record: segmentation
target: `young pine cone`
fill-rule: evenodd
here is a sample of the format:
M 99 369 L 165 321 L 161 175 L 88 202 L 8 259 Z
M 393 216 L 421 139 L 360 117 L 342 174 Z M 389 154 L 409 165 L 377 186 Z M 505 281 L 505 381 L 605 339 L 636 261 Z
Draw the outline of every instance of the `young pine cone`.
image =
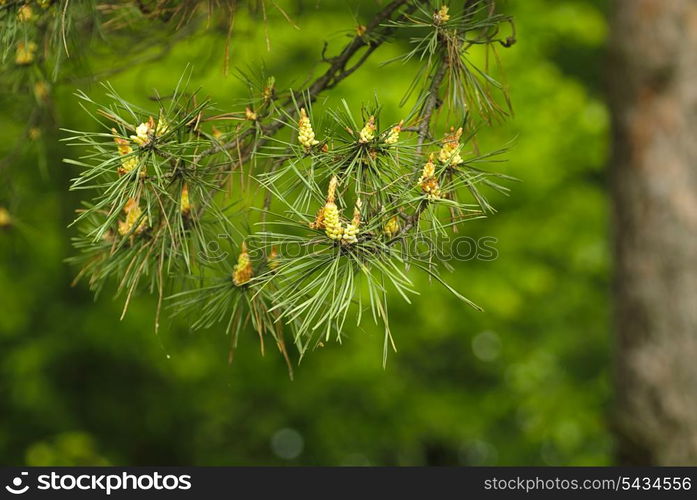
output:
M 298 142 L 308 151 L 314 146 L 320 143 L 315 139 L 315 135 L 312 126 L 304 108 L 300 108 L 300 117 L 298 123 Z
M 237 263 L 233 269 L 232 278 L 234 285 L 239 287 L 248 283 L 253 276 L 253 269 L 251 260 L 249 256 L 246 243 L 242 242 L 241 251 L 238 257 Z

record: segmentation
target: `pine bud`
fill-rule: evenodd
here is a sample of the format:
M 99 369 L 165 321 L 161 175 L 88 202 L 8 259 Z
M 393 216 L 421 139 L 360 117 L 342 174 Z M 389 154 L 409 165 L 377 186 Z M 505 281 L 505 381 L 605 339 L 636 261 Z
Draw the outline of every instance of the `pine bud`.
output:
M 267 83 L 262 92 L 262 99 L 266 102 L 270 101 L 273 99 L 275 91 L 275 78 L 272 76 L 267 79 Z
M 351 223 L 349 223 L 344 230 L 342 237 L 342 243 L 347 244 L 353 244 L 357 243 L 357 235 L 359 231 L 359 228 L 355 226 Z
M 186 217 L 190 214 L 191 210 L 191 205 L 189 196 L 189 192 L 188 185 L 184 182 L 182 189 L 180 199 L 180 208 L 182 215 Z
M 324 209 L 324 221 L 325 233 L 330 239 L 337 240 L 341 240 L 343 235 L 343 228 L 339 216 L 338 208 L 334 202 L 326 202 Z
M 44 81 L 39 80 L 34 85 L 34 94 L 37 101 L 42 102 L 47 101 L 49 93 L 49 88 L 48 84 Z
M 35 58 L 35 54 L 38 48 L 37 44 L 32 41 L 27 42 L 29 43 L 19 42 L 17 46 L 15 61 L 16 65 L 28 65 L 32 63 Z
M 308 151 L 314 146 L 320 143 L 315 139 L 315 135 L 312 126 L 304 108 L 300 108 L 300 117 L 298 123 L 298 142 Z
M 439 10 L 435 12 L 433 16 L 434 24 L 439 25 L 446 22 L 450 20 L 449 9 L 448 5 L 442 5 Z
M 358 198 L 355 203 L 354 210 L 353 218 L 351 223 L 357 227 L 360 225 L 361 216 L 360 211 L 362 207 L 362 202 L 360 198 Z
M 375 136 L 376 125 L 375 127 L 375 117 L 371 115 L 370 117 L 359 134 L 359 143 L 364 144 L 371 142 Z
M 253 276 L 253 269 L 251 260 L 248 253 L 246 243 L 242 242 L 241 251 L 238 257 L 237 263 L 233 268 L 232 278 L 234 285 L 239 287 L 248 283 Z
M 442 146 L 439 152 L 439 156 L 438 158 L 441 163 L 448 163 L 452 166 L 456 166 L 462 164 L 463 160 L 460 154 L 460 145 L 459 141 L 463 131 L 464 130 L 460 127 L 456 132 L 452 126 L 449 134 L 445 134 Z
M 120 175 L 126 175 L 138 166 L 138 160 L 136 156 L 132 156 L 127 158 L 123 158 L 121 161 L 121 165 L 116 172 Z M 141 178 L 145 177 L 145 172 L 144 170 L 139 173 Z
M 354 210 L 354 215 L 352 220 L 345 228 L 342 237 L 342 243 L 347 244 L 353 244 L 357 243 L 357 235 L 359 231 L 360 221 L 360 209 L 362 205 L 361 200 L 357 198 L 356 204 Z
M 435 173 L 435 165 L 433 161 L 433 153 L 431 153 L 428 162 L 424 165 L 421 176 L 419 179 L 419 185 L 429 200 L 439 199 L 441 195 L 439 183 Z
M 132 232 L 133 230 L 134 234 L 141 234 L 146 228 L 148 224 L 148 220 L 147 216 L 142 218 L 142 220 L 138 226 L 134 229 L 135 224 L 141 219 L 142 212 L 137 202 L 134 198 L 130 198 L 126 203 L 123 209 L 126 215 L 125 221 L 119 221 L 118 226 L 118 231 L 120 235 L 124 236 Z
M 392 238 L 394 236 L 398 233 L 400 229 L 399 218 L 395 215 L 389 219 L 383 228 L 383 232 L 388 238 Z
M 273 271 L 277 270 L 280 264 L 279 259 L 279 255 L 277 250 L 275 246 L 273 246 L 270 253 L 267 258 L 267 264 L 270 270 Z
M 117 146 L 119 154 L 123 156 L 124 155 L 130 154 L 134 151 L 130 146 L 129 141 L 118 136 L 116 129 L 112 128 L 111 131 L 114 136 L 114 141 Z
M 130 139 L 140 146 L 144 146 L 151 142 L 154 134 L 155 128 L 155 123 L 153 118 L 149 117 L 148 121 L 140 124 L 136 128 L 136 135 L 130 136 Z
M 323 221 L 326 235 L 333 240 L 342 240 L 343 230 L 337 206 L 335 203 L 335 193 L 338 181 L 335 175 L 333 176 L 329 184 L 327 197 L 327 201 L 323 210 Z
M 312 229 L 316 229 L 321 230 L 325 229 L 324 218 L 324 207 L 321 207 L 318 211 L 315 217 L 315 220 L 308 225 Z
M 388 135 L 385 140 L 385 144 L 392 145 L 398 142 L 400 134 L 403 124 L 403 119 L 399 124 L 393 127 L 390 131 Z
M 362 37 L 367 31 L 367 27 L 364 25 L 358 25 L 355 30 L 357 38 L 358 37 Z
M 6 228 L 11 226 L 12 224 L 12 218 L 9 212 L 6 208 L 2 207 L 0 207 L 0 228 Z
M 245 110 L 245 116 L 246 120 L 251 121 L 256 121 L 257 119 L 257 113 L 254 112 L 251 108 L 247 106 Z
M 17 13 L 17 17 L 20 22 L 28 22 L 34 19 L 34 15 L 32 10 L 29 5 L 25 4 L 18 9 Z
M 328 202 L 334 202 L 335 200 L 336 190 L 338 183 L 338 179 L 336 176 L 332 176 L 332 178 L 331 178 L 328 186 L 327 199 Z
M 155 128 L 155 136 L 160 137 L 166 134 L 170 131 L 170 125 L 168 121 L 160 114 L 157 124 Z
M 121 159 L 121 165 L 117 171 L 119 175 L 124 175 L 130 172 L 138 166 L 138 158 L 133 155 L 133 151 L 128 140 L 120 137 L 115 129 L 111 129 L 114 136 L 114 141 L 117 146 L 119 154 L 122 156 L 131 155 Z M 139 173 L 141 178 L 145 176 L 146 172 L 144 170 Z

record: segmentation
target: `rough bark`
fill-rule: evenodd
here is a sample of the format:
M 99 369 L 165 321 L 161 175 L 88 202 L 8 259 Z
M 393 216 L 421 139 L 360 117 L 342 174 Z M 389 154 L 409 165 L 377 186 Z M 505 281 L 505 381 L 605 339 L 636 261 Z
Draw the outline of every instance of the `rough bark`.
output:
M 616 412 L 615 427 L 618 443 L 618 460 L 625 464 L 697 465 L 697 0 L 615 0 L 613 9 L 610 72 L 610 99 L 613 110 L 614 150 L 612 183 L 614 206 L 616 332 Z

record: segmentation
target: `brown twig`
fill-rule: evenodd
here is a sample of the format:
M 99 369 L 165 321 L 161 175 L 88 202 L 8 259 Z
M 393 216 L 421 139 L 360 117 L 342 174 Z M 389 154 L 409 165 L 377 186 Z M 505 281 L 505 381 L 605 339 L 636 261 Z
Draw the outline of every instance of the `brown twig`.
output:
M 423 146 L 430 133 L 431 119 L 434 112 L 439 107 L 439 90 L 446 74 L 448 64 L 445 56 L 442 62 L 433 75 L 427 92 L 428 94 L 421 109 L 420 118 L 417 130 L 418 135 L 416 152 L 421 155 Z

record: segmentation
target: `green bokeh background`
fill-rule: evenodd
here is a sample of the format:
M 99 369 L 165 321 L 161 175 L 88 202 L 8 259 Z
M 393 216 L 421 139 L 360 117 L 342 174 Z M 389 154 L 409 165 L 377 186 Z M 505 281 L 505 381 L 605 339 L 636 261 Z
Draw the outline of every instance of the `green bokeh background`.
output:
M 233 365 L 227 365 L 228 338 L 218 329 L 191 334 L 184 325 L 167 323 L 157 335 L 153 332 L 154 298 L 138 296 L 123 322 L 118 320 L 122 303 L 106 294 L 95 301 L 83 285 L 69 286 L 76 270 L 62 262 L 72 254 L 67 226 L 80 199 L 65 189 L 75 170 L 60 160 L 74 153 L 58 142 L 62 132 L 49 132 L 13 159 L 11 209 L 21 225 L 0 233 L 0 461 L 5 464 L 54 465 L 92 464 L 305 465 L 514 465 L 519 464 L 602 465 L 611 463 L 613 443 L 607 421 L 611 402 L 608 217 L 605 167 L 607 159 L 609 118 L 602 96 L 602 64 L 607 25 L 604 1 L 508 0 L 501 7 L 517 19 L 518 45 L 500 52 L 515 111 L 513 120 L 481 135 L 483 150 L 516 139 L 502 170 L 520 179 L 509 197 L 491 196 L 500 213 L 488 219 L 464 224 L 462 234 L 497 238 L 498 260 L 458 262 L 448 282 L 486 309 L 482 314 L 469 309 L 438 286 L 421 279 L 414 306 L 392 300 L 391 321 L 398 348 L 382 369 L 382 331 L 366 322 L 361 329 L 349 328 L 342 346 L 332 342 L 305 358 L 290 382 L 283 361 L 272 351 L 261 357 L 254 333 L 243 335 Z M 316 59 L 326 38 L 334 48 L 344 44 L 347 32 L 377 8 L 374 2 L 327 2 L 300 11 L 292 5 L 287 10 L 302 29 L 296 30 L 276 12 L 270 12 L 270 51 L 264 50 L 264 27 L 245 16 L 237 20 L 230 64 L 244 68 L 265 65 L 281 86 L 299 86 L 310 72 L 322 70 Z M 108 78 L 125 98 L 144 104 L 155 87 L 165 94 L 189 63 L 193 63 L 192 82 L 225 110 L 247 91 L 239 81 L 222 73 L 223 33 L 202 30 L 163 57 Z M 352 77 L 328 93 L 318 108 L 336 104 L 342 97 L 357 107 L 377 93 L 389 119 L 400 118 L 399 99 L 414 67 L 380 64 L 403 51 L 406 45 L 385 45 Z M 95 126 L 71 94 L 79 87 L 97 100 L 105 93 L 96 85 L 65 85 L 56 90 L 56 123 L 70 129 L 89 129 Z M 0 154 L 8 153 L 24 136 L 23 96 L 0 96 Z M 96 42 L 90 63 L 96 72 L 115 64 Z

